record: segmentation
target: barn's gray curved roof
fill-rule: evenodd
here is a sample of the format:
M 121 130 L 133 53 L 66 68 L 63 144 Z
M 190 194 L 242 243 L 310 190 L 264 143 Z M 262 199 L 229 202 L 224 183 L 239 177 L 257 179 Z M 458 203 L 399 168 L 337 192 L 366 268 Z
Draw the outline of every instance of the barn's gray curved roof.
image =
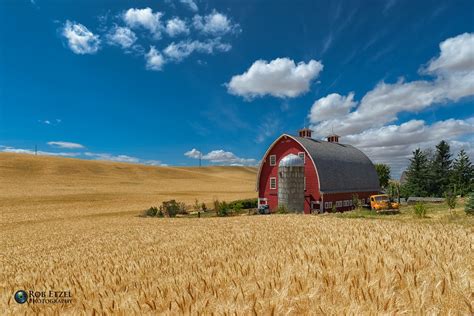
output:
M 301 137 L 291 136 L 303 146 L 311 157 L 316 166 L 320 184 L 320 191 L 324 193 L 365 191 L 380 191 L 378 176 L 374 166 L 370 159 L 362 152 L 356 148 L 348 144 L 334 143 Z

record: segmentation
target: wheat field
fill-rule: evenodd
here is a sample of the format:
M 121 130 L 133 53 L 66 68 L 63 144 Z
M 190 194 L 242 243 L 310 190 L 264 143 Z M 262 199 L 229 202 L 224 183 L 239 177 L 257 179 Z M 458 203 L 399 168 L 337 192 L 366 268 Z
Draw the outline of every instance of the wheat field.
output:
M 473 315 L 473 226 L 436 222 L 338 218 L 330 216 L 295 215 L 241 216 L 225 218 L 143 218 L 137 216 L 142 208 L 164 197 L 210 200 L 215 196 L 224 199 L 253 197 L 255 170 L 248 168 L 163 168 L 99 162 L 86 162 L 68 159 L 0 154 L 0 209 L 2 213 L 0 253 L 2 259 L 0 311 L 4 314 L 158 314 L 173 315 L 180 314 L 297 315 L 434 314 Z M 12 294 L 19 289 L 49 290 L 71 290 L 73 302 L 69 304 L 16 304 Z M 170 183 L 179 184 L 173 190 Z

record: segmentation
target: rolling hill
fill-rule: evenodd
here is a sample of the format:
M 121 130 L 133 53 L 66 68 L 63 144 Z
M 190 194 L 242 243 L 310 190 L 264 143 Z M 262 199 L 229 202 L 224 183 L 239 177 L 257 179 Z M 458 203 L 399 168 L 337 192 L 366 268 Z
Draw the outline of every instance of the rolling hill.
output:
M 176 199 L 191 204 L 196 198 L 207 203 L 214 199 L 229 200 L 255 197 L 255 188 L 256 169 L 249 167 L 161 167 L 104 161 L 95 161 L 67 158 L 5 153 L 0 153 L 0 208 L 6 220 L 23 221 L 72 216 L 86 216 L 137 212 L 167 199 Z

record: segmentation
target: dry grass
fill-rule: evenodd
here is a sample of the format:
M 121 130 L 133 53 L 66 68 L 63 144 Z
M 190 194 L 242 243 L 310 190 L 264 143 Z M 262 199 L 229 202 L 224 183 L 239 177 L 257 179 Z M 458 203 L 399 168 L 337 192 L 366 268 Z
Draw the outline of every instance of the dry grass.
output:
M 299 216 L 295 215 L 243 216 L 227 218 L 175 219 L 140 218 L 126 210 L 131 208 L 124 198 L 122 206 L 114 204 L 114 212 L 105 206 L 118 200 L 101 201 L 99 196 L 87 191 L 97 200 L 83 201 L 81 196 L 64 202 L 61 195 L 55 199 L 56 212 L 67 214 L 59 216 L 52 210 L 43 211 L 42 217 L 35 219 L 35 209 L 51 204 L 56 194 L 30 184 L 28 193 L 32 198 L 17 215 L 12 200 L 16 195 L 18 203 L 23 193 L 8 188 L 9 194 L 2 190 L 2 212 L 0 253 L 2 257 L 0 310 L 7 314 L 42 313 L 92 314 L 97 311 L 112 314 L 280 314 L 465 314 L 473 314 L 473 227 L 449 223 L 437 223 L 426 225 L 424 221 L 397 221 L 338 218 L 331 216 Z M 19 288 L 41 290 L 72 290 L 73 303 L 66 305 L 17 305 L 11 296 Z M 13 180 L 5 176 L 5 162 L 0 159 L 0 185 Z M 241 184 L 243 193 L 230 193 L 242 198 L 254 188 L 250 180 L 248 184 Z M 225 188 L 218 171 L 209 170 L 216 181 L 214 188 Z M 51 185 L 50 190 L 63 191 L 70 182 L 66 181 L 61 185 Z M 116 188 L 125 196 L 128 190 L 117 184 Z M 81 203 L 86 216 L 79 215 L 83 210 L 75 203 Z M 133 205 L 148 202 L 138 199 Z M 99 211 L 94 215 L 95 204 Z M 6 209 L 8 217 L 2 217 Z M 8 206 L 3 203 L 7 196 Z

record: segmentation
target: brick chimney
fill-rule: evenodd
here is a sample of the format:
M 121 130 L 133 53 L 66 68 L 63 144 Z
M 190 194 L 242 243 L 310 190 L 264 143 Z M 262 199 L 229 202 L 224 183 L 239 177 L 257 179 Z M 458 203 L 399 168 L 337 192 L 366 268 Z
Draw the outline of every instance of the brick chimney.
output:
M 298 131 L 299 137 L 310 138 L 311 138 L 312 134 L 312 130 L 308 128 L 304 128 Z
M 333 143 L 339 143 L 339 137 L 341 136 L 334 134 L 330 134 L 332 135 L 327 136 L 327 141 Z

